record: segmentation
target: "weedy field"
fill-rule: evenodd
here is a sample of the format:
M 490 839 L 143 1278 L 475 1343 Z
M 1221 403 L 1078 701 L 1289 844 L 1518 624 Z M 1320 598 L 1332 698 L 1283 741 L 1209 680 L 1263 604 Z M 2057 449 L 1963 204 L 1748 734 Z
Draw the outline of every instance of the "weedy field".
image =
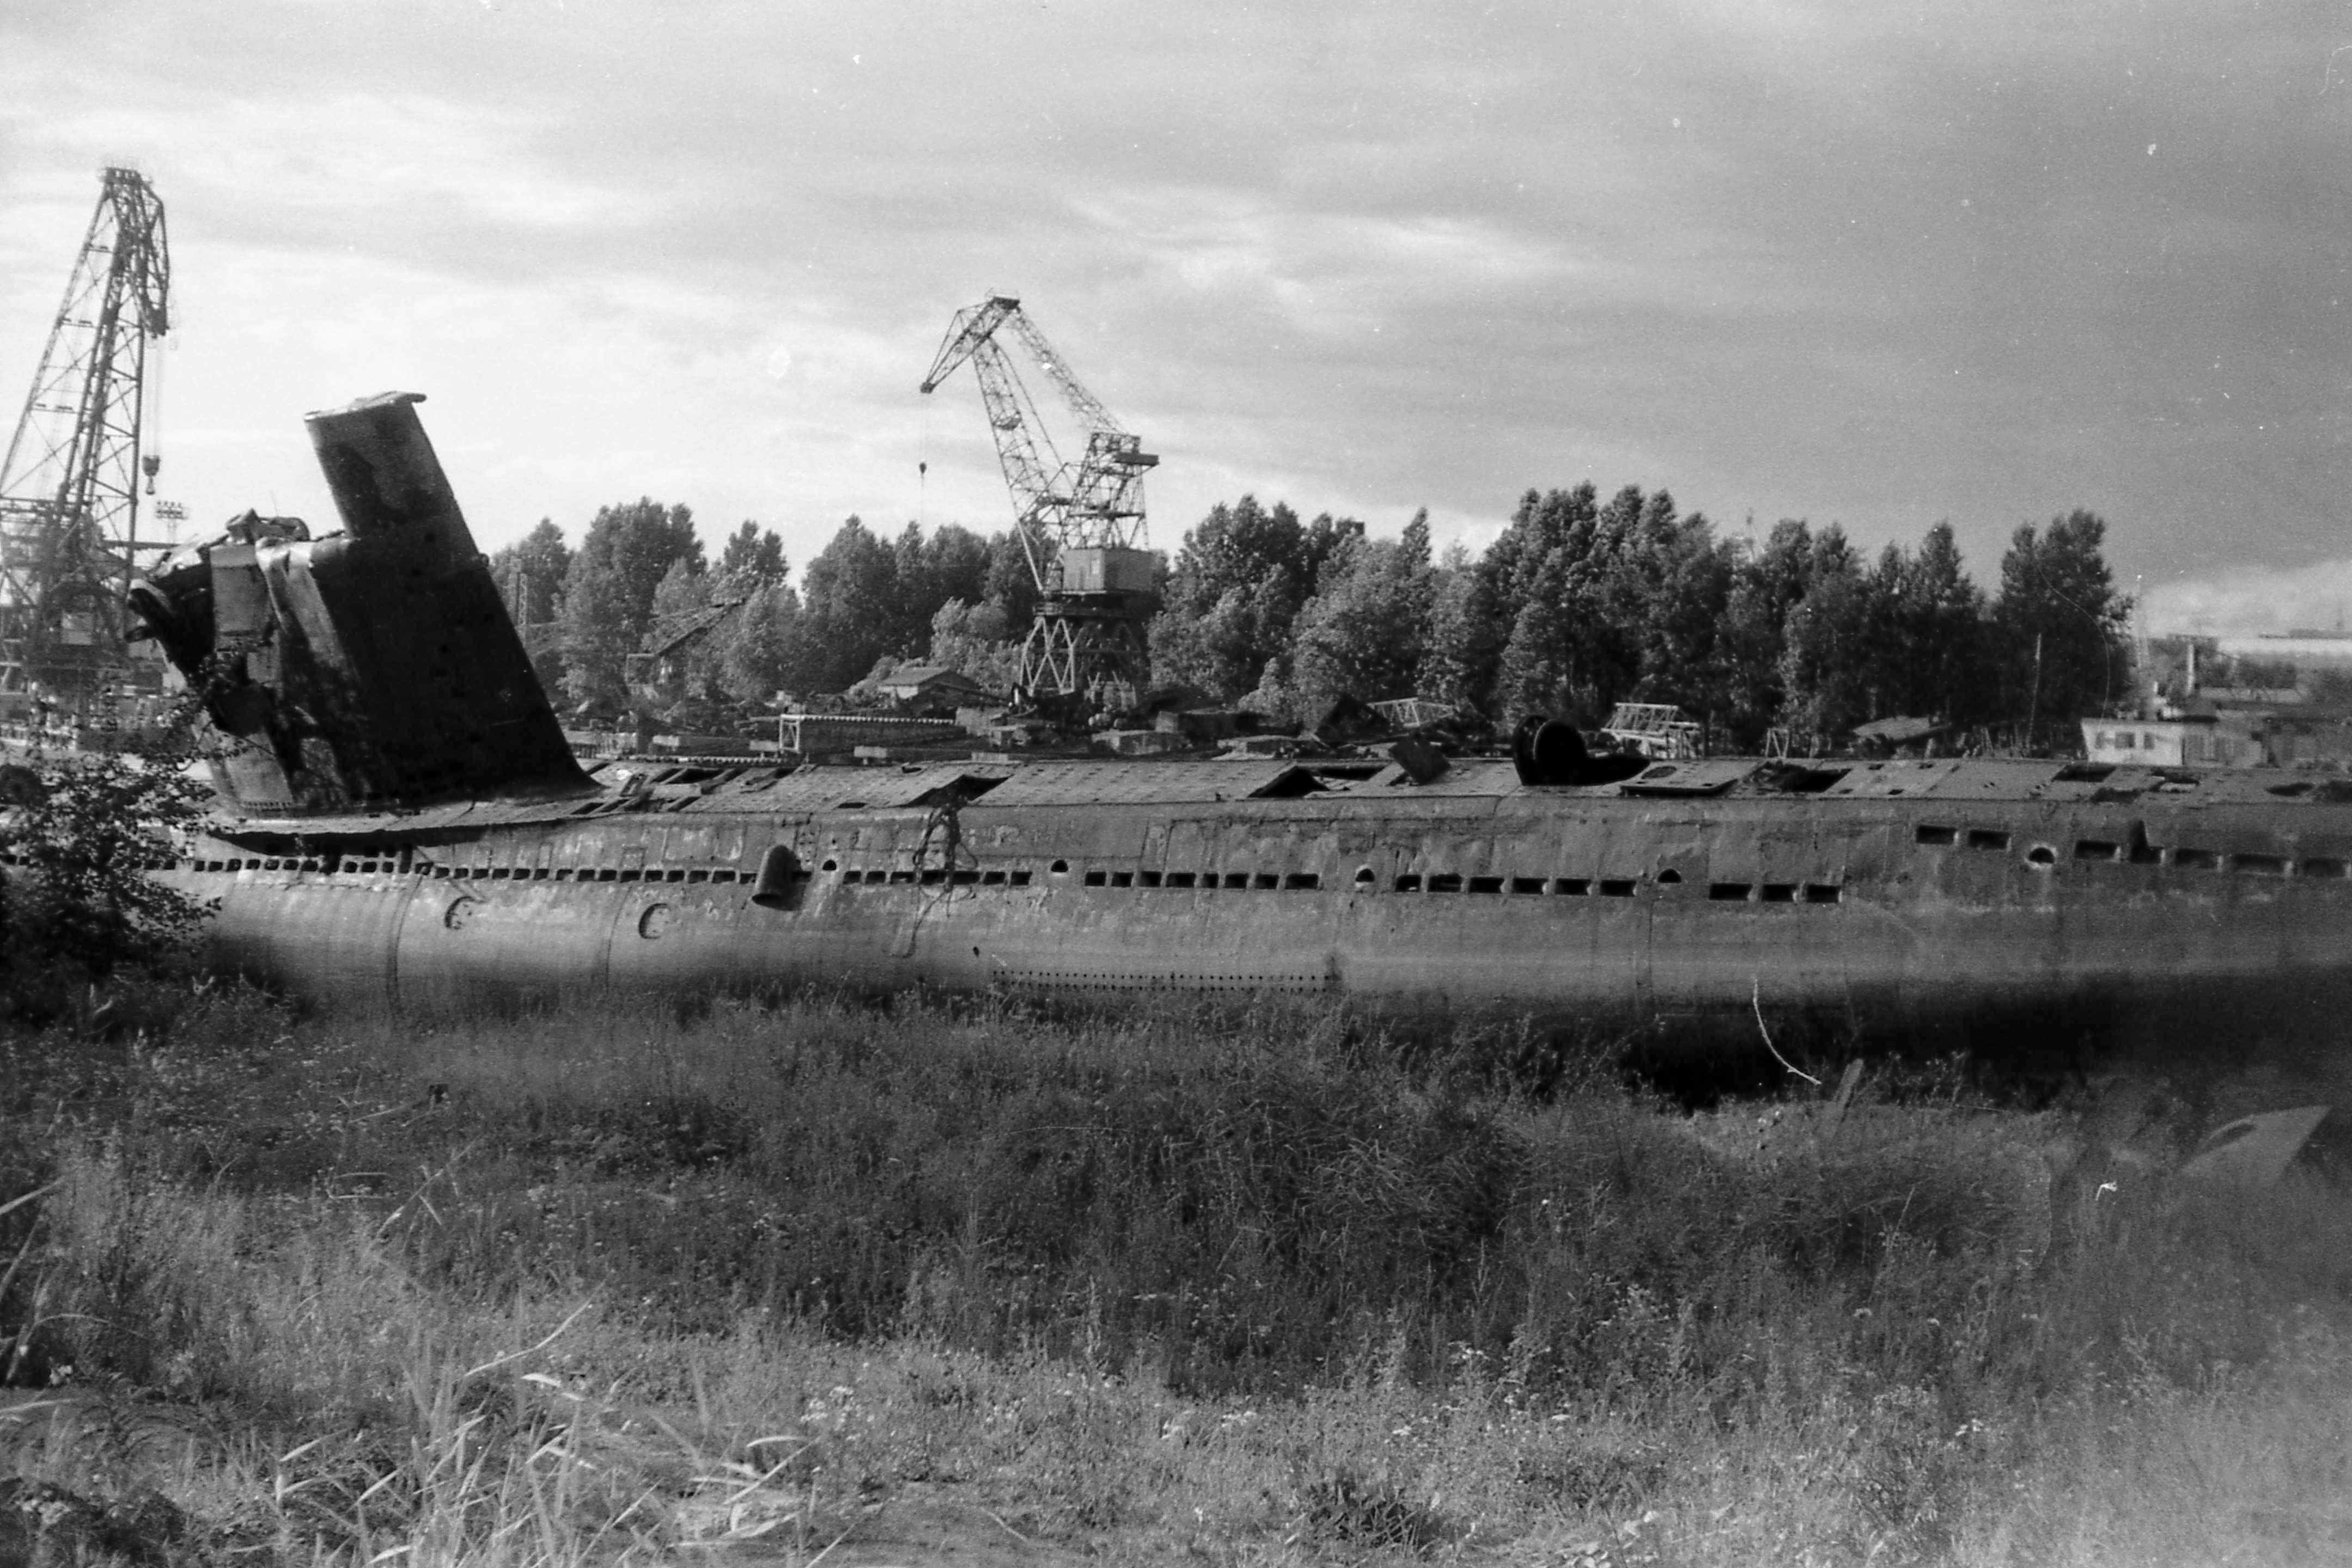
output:
M 2352 1560 L 2352 1204 L 2317 1175 L 2251 1197 L 2190 1189 L 2165 1174 L 2203 1124 L 2304 1085 L 2101 1083 L 2031 1112 L 1969 1093 L 1958 1074 L 1880 1067 L 1843 1110 L 1811 1091 L 1690 1114 L 1622 1084 L 1602 1049 L 1551 1061 L 1532 1090 L 1525 1040 L 1503 1030 L 1404 1046 L 1344 1014 L 1276 1006 L 1115 1017 L 818 997 L 677 1012 L 604 1002 L 449 1027 L 393 1018 L 300 1019 L 264 998 L 228 990 L 139 1029 L 59 1028 L 5 1040 L 0 1093 L 0 1560 L 423 1563 L 1450 1559 L 1576 1564 L 2267 1563 Z

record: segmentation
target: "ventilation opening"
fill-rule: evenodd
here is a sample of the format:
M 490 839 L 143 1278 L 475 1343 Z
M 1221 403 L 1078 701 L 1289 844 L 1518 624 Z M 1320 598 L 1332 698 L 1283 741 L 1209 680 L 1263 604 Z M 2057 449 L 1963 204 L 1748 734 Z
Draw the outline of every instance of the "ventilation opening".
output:
M 2216 852 L 2203 849 L 2177 848 L 2170 852 L 2170 862 L 2175 868 L 2210 871 L 2218 869 L 2220 858 Z
M 2133 823 L 2126 857 L 2129 863 L 2149 865 L 2160 863 L 2163 852 L 2148 842 L 2142 824 Z
M 1280 878 L 1276 873 L 1255 873 L 1251 885 L 1259 890 L 1275 890 L 1280 885 Z
M 1807 883 L 1804 888 L 1804 902 L 1814 904 L 1835 904 L 1842 901 L 1842 888 L 1837 884 Z
M 1167 873 L 1163 883 L 1166 887 L 1173 889 L 1192 889 L 1196 883 L 1196 873 L 1190 872 L 1171 872 Z
M 1708 894 L 1710 901 L 1731 902 L 1744 902 L 1749 899 L 1751 888 L 1750 884 L 1735 883 L 1714 883 L 1709 885 Z
M 1132 886 L 1134 879 L 1132 872 L 1122 871 L 1110 873 L 1109 884 L 1115 888 L 1128 888 Z
M 1969 829 L 1966 837 L 1966 847 L 1971 850 L 2005 852 L 2011 847 L 2011 834 L 2006 831 L 1985 829 Z
M 1067 862 L 1063 860 L 1055 860 L 1048 867 L 1050 874 L 1058 876 L 1067 874 L 1069 869 Z
M 1630 879 L 1602 879 L 1599 885 L 1600 895 L 1605 897 L 1629 898 L 1634 896 L 1636 883 Z
M 1006 873 L 1002 870 L 991 870 L 982 873 L 981 879 L 982 885 L 1001 885 L 1006 881 Z
M 798 906 L 803 878 L 798 862 L 789 845 L 772 845 L 762 856 L 752 896 L 754 904 L 772 909 L 791 909 Z
M 1661 885 L 1678 885 L 1683 880 L 1678 871 L 1672 868 L 1666 868 L 1658 873 L 1656 880 Z
M 1319 873 L 1287 873 L 1283 880 L 1283 886 L 1287 890 L 1308 891 L 1319 889 L 1320 882 Z
M 1230 873 L 1223 875 L 1222 886 L 1230 890 L 1244 890 L 1249 886 L 1249 877 L 1247 873 Z
M 1458 873 L 1437 873 L 1427 877 L 1427 889 L 1433 893 L 1459 893 L 1463 886 L 1463 877 Z
M 950 878 L 951 883 L 957 885 L 971 885 L 980 882 L 982 874 L 977 869 L 959 869 L 952 873 Z
M 1504 879 L 1498 876 L 1475 876 L 1468 879 L 1467 889 L 1469 893 L 1480 894 L 1498 894 L 1503 891 Z
M 828 859 L 823 862 L 820 869 L 824 873 L 835 873 L 839 869 L 837 860 Z
M 1146 871 L 1139 873 L 1139 884 L 1146 888 L 1159 888 L 1162 886 L 1162 873 L 1156 871 Z
M 2078 861 L 2097 862 L 2114 861 L 2119 858 L 2117 845 L 2108 841 L 2086 839 L 2075 841 L 2074 848 L 2074 858 Z
M 1083 878 L 1084 886 L 1092 887 L 1104 887 L 1108 880 L 1107 873 L 1100 870 L 1091 870 L 1085 873 Z
M 2347 862 L 2341 859 L 2319 857 L 2306 857 L 2299 862 L 2300 873 L 2306 878 L 2339 879 L 2347 875 Z
M 1423 889 L 1423 878 L 1417 873 L 1406 873 L 1396 876 L 1393 889 L 1398 893 L 1420 893 Z
M 888 871 L 887 879 L 888 883 L 910 884 L 918 881 L 918 873 L 912 869 Z
M 1768 884 L 1762 885 L 1760 902 L 1771 904 L 1790 904 L 1796 901 L 1797 888 L 1795 884 Z
M 1954 827 L 1920 824 L 1915 828 L 1915 840 L 1917 844 L 1941 847 L 1953 845 L 1957 841 L 1958 832 Z
M 2046 870 L 2053 867 L 2057 860 L 2057 853 L 2053 847 L 2044 844 L 2035 844 L 2030 848 L 2024 858 L 2027 864 L 2032 868 Z
M 1569 896 L 1588 896 L 1591 892 L 1590 879 L 1579 878 L 1559 878 L 1553 881 L 1552 889 L 1556 894 Z
M 2259 853 L 2242 853 L 2231 857 L 2231 870 L 2247 874 L 2272 876 L 2285 876 L 2289 866 L 2283 857 Z
M 1532 877 L 1515 877 L 1510 879 L 1509 889 L 1513 894 L 1542 894 L 1546 888 L 1546 879 Z
M 1359 887 L 1370 887 L 1375 884 L 1376 877 L 1372 868 L 1369 866 L 1359 867 L 1353 877 L 1353 883 Z
M 1017 887 L 1029 885 L 1032 878 L 1032 873 L 1026 869 L 1020 869 L 1010 872 L 1009 876 L 1011 884 Z

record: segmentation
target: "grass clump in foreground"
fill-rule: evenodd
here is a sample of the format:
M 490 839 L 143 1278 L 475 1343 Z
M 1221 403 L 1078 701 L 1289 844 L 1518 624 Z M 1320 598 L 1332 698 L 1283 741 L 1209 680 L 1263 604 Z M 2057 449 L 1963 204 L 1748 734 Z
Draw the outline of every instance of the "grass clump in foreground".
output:
M 0 1203 L 39 1192 L 0 1218 L 0 1364 L 46 1408 L 0 1416 L 20 1481 L 68 1484 L 94 1506 L 168 1503 L 173 1553 L 264 1546 L 331 1562 L 564 1562 L 656 1556 L 688 1541 L 845 1561 L 951 1539 L 971 1551 L 1257 1559 L 1471 1553 L 1597 1563 L 2265 1561 L 2352 1531 L 2327 1509 L 2346 1478 L 2352 1227 L 2336 1193 L 2313 1184 L 2247 1199 L 2178 1189 L 2158 1173 L 2181 1130 L 2119 1114 L 2120 1100 L 2029 1116 L 1944 1095 L 1865 1098 L 1837 1124 L 1803 1101 L 1682 1116 L 1573 1064 L 1540 1102 L 1507 1086 L 1507 1038 L 1404 1052 L 1339 1012 L 1283 1008 L 1110 1019 L 812 999 L 695 1016 L 606 1005 L 451 1027 L 393 1019 L 300 1021 L 235 992 L 203 1001 L 158 1042 L 19 1036 L 0 1061 Z

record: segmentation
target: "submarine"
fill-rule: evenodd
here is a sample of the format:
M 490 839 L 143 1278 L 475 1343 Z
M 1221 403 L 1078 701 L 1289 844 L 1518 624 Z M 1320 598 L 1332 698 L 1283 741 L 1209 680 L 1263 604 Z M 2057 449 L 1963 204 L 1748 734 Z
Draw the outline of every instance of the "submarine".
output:
M 1961 1024 L 1989 1042 L 2054 1018 L 2129 1031 L 2334 1031 L 2352 994 L 2352 781 L 2274 769 L 2191 769 L 2017 759 L 1657 761 L 1602 780 L 1536 757 L 1339 770 L 1293 760 L 1076 760 L 851 767 L 650 765 L 592 779 L 568 748 L 408 393 L 392 393 L 307 419 L 342 528 L 315 539 L 300 522 L 247 514 L 216 537 L 177 549 L 134 586 L 132 605 L 201 698 L 206 751 L 223 807 L 157 875 L 211 907 L 209 963 L 318 1004 L 448 1010 L 595 990 L 709 995 L 816 984 L 1079 994 L 1303 993 L 1439 1019 L 1505 1013 L 1553 1021 L 1814 1020 L 1864 1032 Z

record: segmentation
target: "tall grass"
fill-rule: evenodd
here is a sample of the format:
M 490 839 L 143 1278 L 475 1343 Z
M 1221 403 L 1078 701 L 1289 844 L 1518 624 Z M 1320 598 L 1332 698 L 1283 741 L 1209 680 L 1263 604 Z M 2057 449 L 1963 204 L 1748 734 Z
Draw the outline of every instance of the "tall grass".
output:
M 11 1142 L 0 1197 L 51 1189 L 0 1218 L 0 1256 L 24 1256 L 0 1302 L 22 1377 L 158 1396 L 239 1435 L 174 1483 L 220 1531 L 357 1562 L 403 1545 L 426 1561 L 557 1562 L 753 1532 L 814 1555 L 875 1507 L 961 1509 L 969 1529 L 1202 1552 L 1440 1551 L 1501 1539 L 1590 1561 L 2218 1561 L 2339 1529 L 2318 1501 L 2344 1473 L 2349 1223 L 2338 1195 L 2311 1181 L 2255 1198 L 2177 1190 L 2159 1175 L 2179 1129 L 2138 1128 L 2138 1165 L 2089 1159 L 2084 1114 L 2000 1111 L 1958 1096 L 1861 1104 L 1835 1123 L 1804 1102 L 1682 1116 L 1571 1061 L 1543 1098 L 1512 1088 L 1507 1033 L 1403 1049 L 1343 1015 L 1270 1006 L 1143 1018 L 828 1000 L 677 1013 L 604 1006 L 430 1030 L 396 1018 L 301 1022 L 236 994 L 208 1001 L 160 1043 L 17 1039 L 0 1065 Z

